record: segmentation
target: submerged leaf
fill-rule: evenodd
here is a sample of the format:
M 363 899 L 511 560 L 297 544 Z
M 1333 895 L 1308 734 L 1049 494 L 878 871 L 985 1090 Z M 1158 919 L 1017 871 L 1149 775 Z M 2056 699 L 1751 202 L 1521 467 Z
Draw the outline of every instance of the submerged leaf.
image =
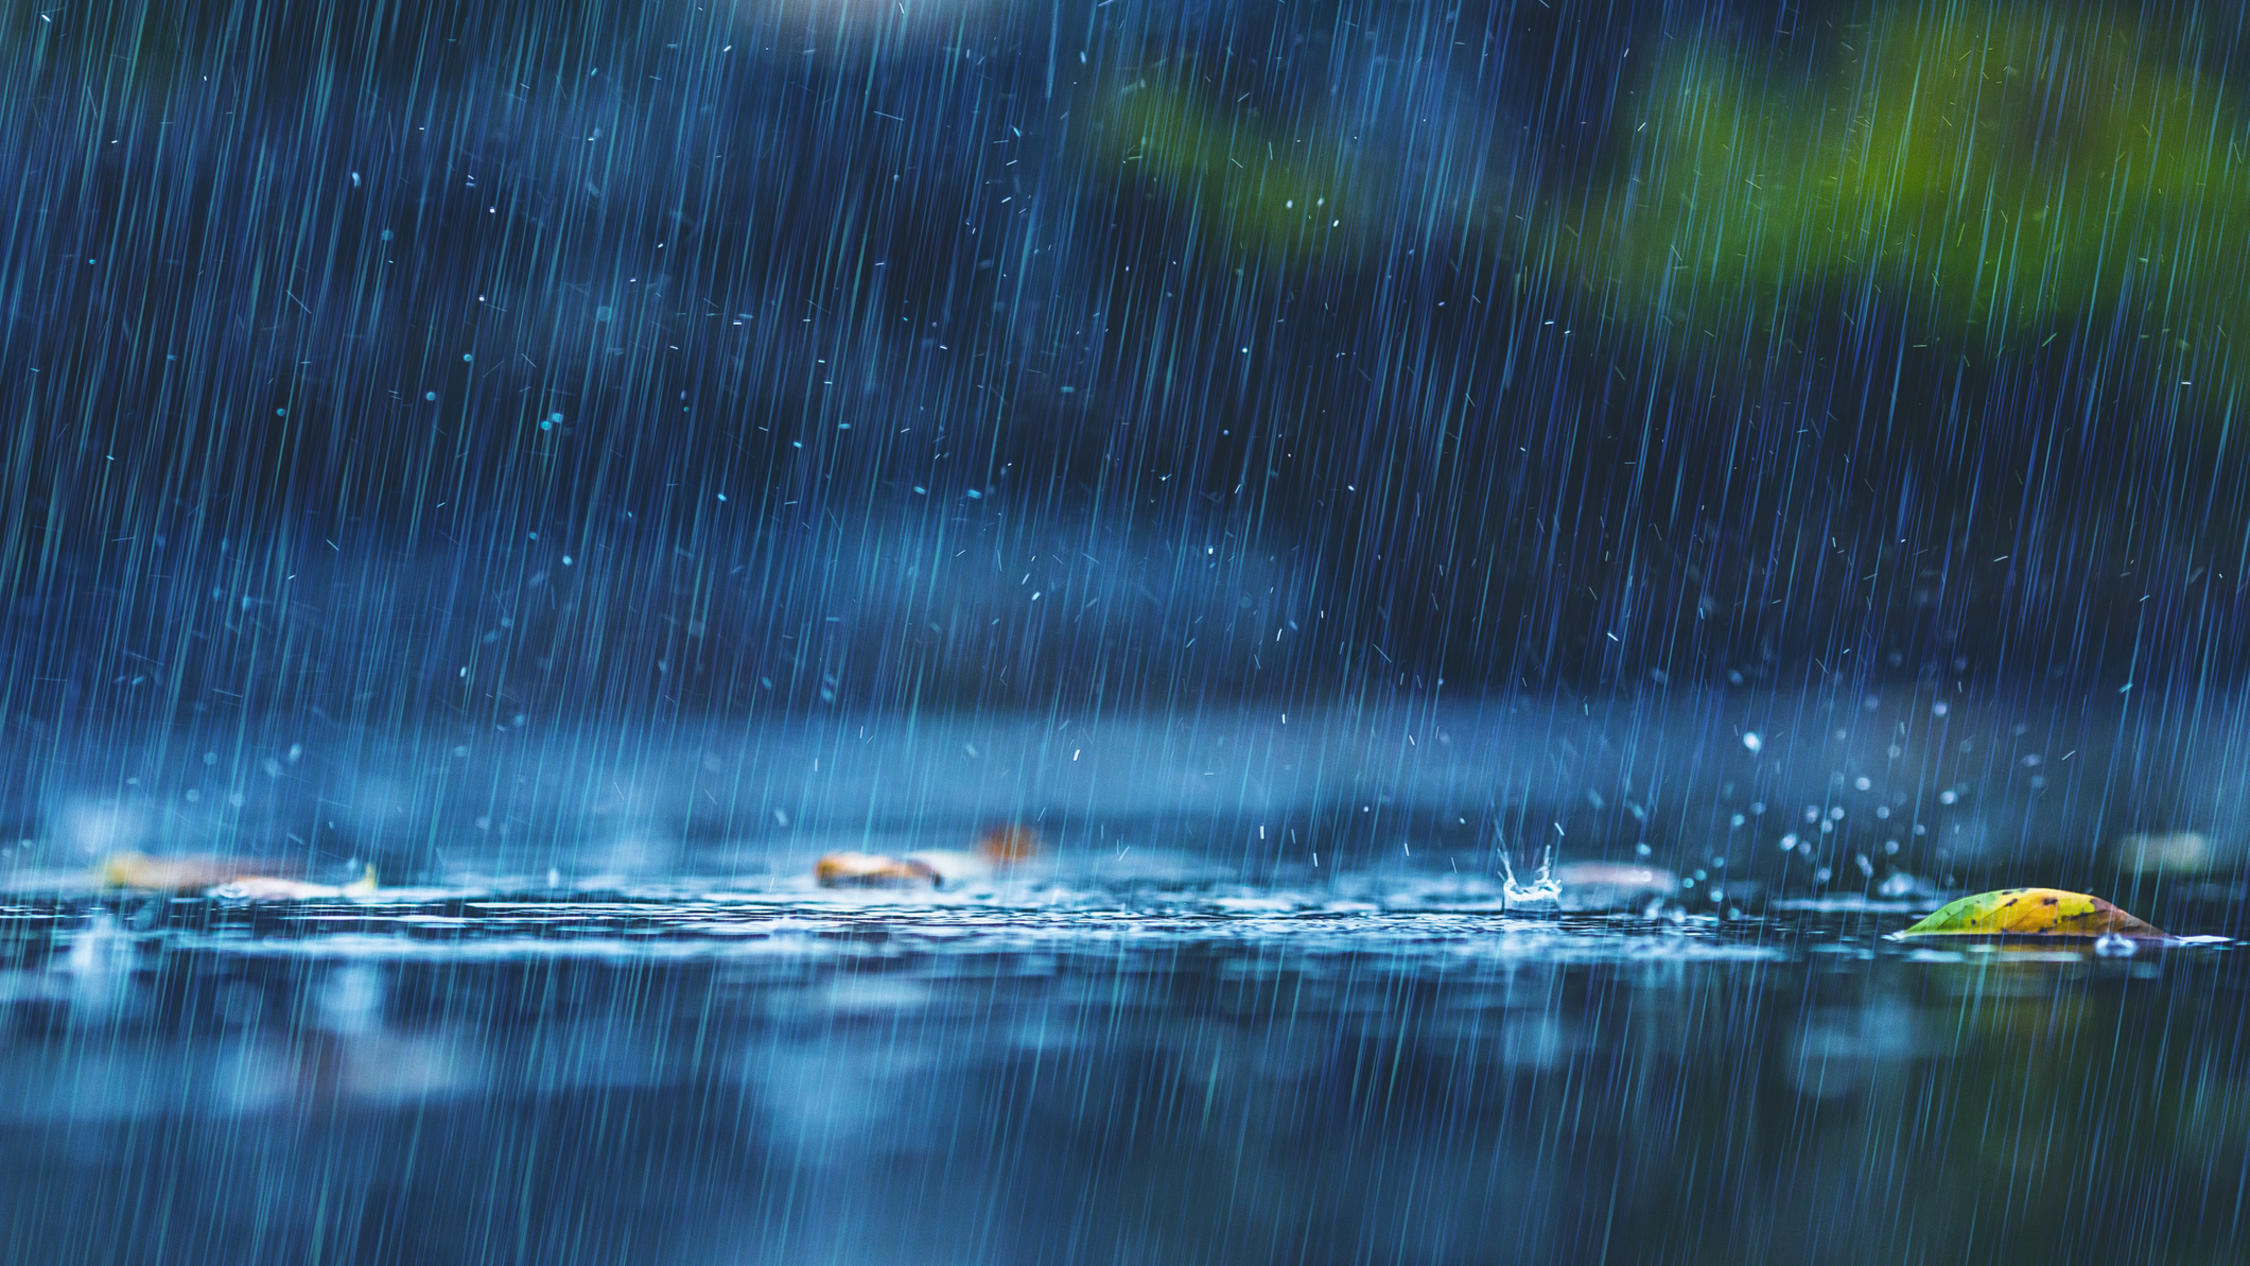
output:
M 2128 937 L 2169 939 L 2168 934 L 2106 901 L 2089 895 L 2044 888 L 2012 888 L 1974 895 L 1951 902 L 1898 935 L 1903 936 L 1957 935 L 1962 936 L 2024 935 L 2068 937 L 2098 937 L 2111 934 Z

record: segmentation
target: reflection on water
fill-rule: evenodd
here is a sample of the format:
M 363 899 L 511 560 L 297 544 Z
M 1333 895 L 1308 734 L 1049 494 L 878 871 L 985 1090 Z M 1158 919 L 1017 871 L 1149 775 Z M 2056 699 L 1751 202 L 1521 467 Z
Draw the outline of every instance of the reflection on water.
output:
M 12 1257 L 26 1260 L 995 1262 L 1992 1260 L 2004 1248 L 2046 1260 L 2233 1261 L 2250 1148 L 2241 956 L 2222 946 L 2107 960 L 2088 951 L 1930 950 L 1880 940 L 1913 917 L 1905 908 L 1775 909 L 1741 918 L 1507 914 L 1488 885 L 1448 879 L 1285 890 L 1158 883 L 909 897 L 892 894 L 454 891 L 298 904 L 16 896 L 0 924 L 0 1217 Z

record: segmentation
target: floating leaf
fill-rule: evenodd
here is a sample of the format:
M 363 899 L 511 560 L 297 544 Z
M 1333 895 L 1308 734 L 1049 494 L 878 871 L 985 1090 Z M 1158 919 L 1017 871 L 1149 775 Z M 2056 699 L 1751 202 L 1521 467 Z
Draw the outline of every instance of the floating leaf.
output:
M 96 873 L 101 886 L 186 895 L 205 894 L 241 900 L 298 900 L 371 895 L 378 889 L 375 868 L 367 865 L 360 880 L 341 885 L 315 883 L 272 871 L 286 869 L 286 863 L 210 856 L 155 857 L 135 852 L 120 852 L 103 859 Z
M 367 865 L 361 879 L 347 885 L 328 885 L 287 878 L 258 875 L 243 875 L 210 889 L 209 895 L 223 899 L 245 901 L 300 901 L 372 896 L 378 889 L 375 867 Z
M 2166 933 L 2106 901 L 2089 895 L 2044 888 L 2012 888 L 1974 895 L 1951 902 L 1898 935 L 1903 936 L 1982 936 L 2017 935 L 2091 938 L 2112 935 L 2134 938 L 2171 939 Z
M 815 864 L 815 880 L 822 887 L 895 888 L 935 886 L 939 881 L 938 876 L 925 864 L 915 860 L 850 851 L 826 853 Z
M 103 859 L 96 870 L 101 886 L 161 892 L 197 893 L 251 874 L 248 864 L 238 859 L 209 856 L 158 857 L 135 852 L 119 852 Z

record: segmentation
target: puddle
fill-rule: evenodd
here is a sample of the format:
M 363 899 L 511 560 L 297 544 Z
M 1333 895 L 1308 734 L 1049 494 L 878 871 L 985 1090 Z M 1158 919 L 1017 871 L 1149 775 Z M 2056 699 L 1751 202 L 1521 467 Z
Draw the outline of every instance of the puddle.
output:
M 2225 1242 L 2250 1150 L 2250 1063 L 2239 1040 L 2250 980 L 2230 946 L 2159 950 L 2124 959 L 2050 947 L 1975 953 L 1886 942 L 1916 910 L 1777 902 L 1753 915 L 1517 910 L 1478 880 L 1364 875 L 1313 887 L 1047 880 L 959 893 L 830 892 L 775 878 L 562 891 L 540 878 L 293 902 L 16 892 L 0 923 L 0 1217 L 24 1252 L 149 1256 L 192 1234 L 198 1256 L 301 1261 L 305 1249 L 397 1261 L 757 1260 L 1042 1262 L 1070 1258 L 1070 1242 L 1144 1243 L 1154 1255 L 1230 1245 L 1263 1260 L 1277 1235 L 1351 1244 L 1412 1219 L 1418 1261 L 1491 1261 L 1491 1243 L 1586 1243 L 1601 1215 L 1615 1260 L 1667 1260 L 1722 1203 L 1742 1234 L 1850 1261 L 1853 1238 L 1882 1243 L 1911 1211 L 1917 1237 L 1971 1244 L 1991 1232 L 1975 1184 L 2009 1182 L 2017 1245 L 2068 1259 L 2068 1213 L 2089 1199 L 2160 1205 L 2177 1248 Z M 1813 1205 L 1805 1192 L 1873 1178 L 1859 1203 Z M 1236 1181 L 1210 1185 L 1214 1154 Z M 1364 1260 L 1291 1248 L 1299 1260 Z

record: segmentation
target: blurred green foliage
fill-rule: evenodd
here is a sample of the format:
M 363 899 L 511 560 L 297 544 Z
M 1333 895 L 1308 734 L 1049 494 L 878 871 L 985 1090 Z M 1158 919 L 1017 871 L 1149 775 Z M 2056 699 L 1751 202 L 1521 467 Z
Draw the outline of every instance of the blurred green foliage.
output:
M 2118 18 L 2025 5 L 1949 5 L 1934 11 L 1896 10 L 1837 34 L 1838 55 L 1826 81 L 1771 87 L 1749 61 L 1706 46 L 1668 64 L 1650 94 L 1649 149 L 1637 190 L 1599 190 L 1587 204 L 1573 268 L 1673 316 L 1702 316 L 1716 305 L 1747 301 L 1754 312 L 1796 286 L 1877 287 L 1903 295 L 1930 324 L 1960 334 L 1981 331 L 1999 347 L 2048 336 L 2060 322 L 2117 309 L 2145 334 L 2171 336 L 2185 377 L 2224 355 L 2242 317 L 2241 253 L 2250 243 L 2250 193 L 2240 114 L 2221 87 L 2171 58 L 2148 53 L 2146 32 Z
M 1271 134 L 1257 116 L 1237 117 L 1207 108 L 1189 92 L 1138 82 L 1119 95 L 1106 134 L 1114 152 L 1107 156 L 1174 193 L 1197 220 L 1214 221 L 1233 246 L 1275 250 L 1288 258 L 1307 258 L 1354 241 L 1360 226 L 1342 223 L 1350 192 L 1369 175 L 1348 161 L 1331 138 L 1316 134 L 1309 139 Z
M 2191 399 L 2224 408 L 2244 384 L 2235 341 L 2250 320 L 2243 256 L 2250 248 L 2250 138 L 2237 95 L 2195 67 L 2191 43 L 2146 15 L 2034 4 L 1950 4 L 1883 8 L 1858 22 L 1824 27 L 1813 72 L 1791 76 L 1715 37 L 1687 42 L 1640 86 L 1641 113 L 1620 125 L 1605 172 L 1585 187 L 1483 215 L 1527 271 L 1591 292 L 1611 316 L 1668 327 L 1682 343 L 1782 329 L 1814 300 L 1858 313 L 1874 302 L 1905 313 L 1914 330 L 1995 354 L 2044 344 L 2074 325 L 2092 341 L 2137 343 Z M 1308 241 L 1302 209 L 1307 190 L 1378 179 L 1373 172 L 1240 162 L 1267 154 L 1255 122 L 1221 120 L 1192 105 L 1186 92 L 1154 87 L 1121 97 L 1122 132 L 1137 139 L 1142 167 L 1238 234 L 1299 252 Z

